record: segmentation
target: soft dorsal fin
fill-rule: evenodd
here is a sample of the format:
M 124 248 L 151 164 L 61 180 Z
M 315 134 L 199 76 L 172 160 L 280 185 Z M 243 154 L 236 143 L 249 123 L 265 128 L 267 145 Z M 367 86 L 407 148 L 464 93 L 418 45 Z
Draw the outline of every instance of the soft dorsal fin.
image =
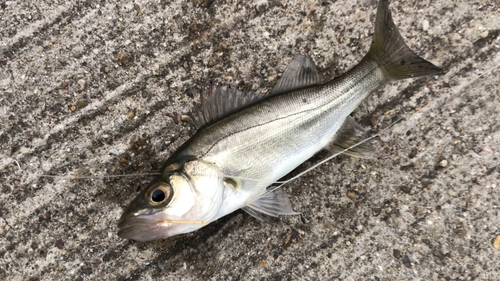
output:
M 217 86 L 211 86 L 207 96 L 200 94 L 200 103 L 197 109 L 189 115 L 197 129 L 221 119 L 234 113 L 260 100 L 265 95 L 261 95 L 251 92 L 245 92 L 235 89 L 233 89 L 225 85 L 221 85 Z
M 363 127 L 354 121 L 349 115 L 344 122 L 342 126 L 336 134 L 335 138 L 329 143 L 326 149 L 334 153 L 340 152 L 368 138 L 366 131 Z M 362 158 L 370 158 L 375 152 L 375 148 L 368 142 L 366 142 L 348 150 L 343 153 L 352 156 Z
M 280 187 L 274 190 L 265 193 L 255 201 L 242 208 L 245 211 L 254 217 L 261 221 L 269 221 L 265 216 L 277 217 L 280 215 L 294 215 L 300 213 L 294 212 L 287 195 Z
M 286 68 L 282 76 L 273 89 L 271 94 L 277 94 L 294 90 L 321 83 L 321 79 L 319 75 L 316 67 L 312 59 L 306 56 L 300 55 L 296 55 L 294 58 Z

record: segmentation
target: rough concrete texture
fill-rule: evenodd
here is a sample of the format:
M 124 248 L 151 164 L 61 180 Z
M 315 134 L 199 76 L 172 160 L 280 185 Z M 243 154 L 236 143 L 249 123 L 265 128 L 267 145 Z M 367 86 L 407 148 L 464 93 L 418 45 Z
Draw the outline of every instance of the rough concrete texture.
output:
M 154 172 L 170 154 L 195 131 L 190 124 L 181 120 L 181 114 L 189 111 L 210 82 L 220 82 L 248 90 L 269 91 L 295 54 L 310 54 L 326 78 L 338 75 L 360 60 L 370 45 L 376 7 L 369 1 L 213 1 L 209 0 L 179 1 L 4 1 L 0 1 L 0 185 L 0 280 L 394 280 L 499 280 L 500 216 L 500 104 L 499 69 L 490 70 L 500 64 L 500 3 L 496 1 L 394 1 L 391 6 L 395 20 L 407 42 L 418 54 L 445 68 L 444 75 L 391 83 L 370 96 L 352 115 L 372 133 L 378 132 L 399 117 L 405 117 L 373 143 L 379 149 L 374 159 L 364 160 L 340 156 L 285 187 L 296 210 L 303 213 L 309 224 L 295 217 L 280 218 L 276 225 L 262 224 L 240 210 L 194 233 L 156 242 L 140 243 L 117 238 L 117 221 L 123 209 L 151 177 L 70 180 L 65 178 L 38 177 L 42 174 L 96 176 Z M 306 167 L 327 155 L 323 153 L 301 166 Z

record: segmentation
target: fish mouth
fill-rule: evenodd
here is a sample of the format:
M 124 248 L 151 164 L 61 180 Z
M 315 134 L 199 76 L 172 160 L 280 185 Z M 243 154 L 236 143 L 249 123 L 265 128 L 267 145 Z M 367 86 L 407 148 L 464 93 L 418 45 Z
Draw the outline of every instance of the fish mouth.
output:
M 155 240 L 165 238 L 171 236 L 169 233 L 169 227 L 173 224 L 169 223 L 165 223 L 158 219 L 157 216 L 151 215 L 139 215 L 135 216 L 133 215 L 131 216 L 122 216 L 118 223 L 118 236 L 124 239 L 134 240 L 143 242 L 144 241 Z
M 168 217 L 163 214 L 144 214 L 140 215 L 134 214 L 129 214 L 127 215 L 123 215 L 118 222 L 118 236 L 124 239 L 136 240 L 141 242 L 146 241 L 162 239 L 196 230 L 206 225 L 207 221 L 199 221 L 187 220 L 184 218 L 176 218 Z

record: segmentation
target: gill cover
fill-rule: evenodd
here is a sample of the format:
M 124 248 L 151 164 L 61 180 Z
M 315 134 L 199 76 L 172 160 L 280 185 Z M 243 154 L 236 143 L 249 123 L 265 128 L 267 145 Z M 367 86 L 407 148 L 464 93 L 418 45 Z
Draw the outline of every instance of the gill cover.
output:
M 181 165 L 174 163 L 166 166 L 162 175 L 154 181 L 136 197 L 120 218 L 118 235 L 123 238 L 144 241 L 164 238 L 193 231 L 200 228 L 214 220 L 222 204 L 223 186 L 223 174 L 215 164 L 199 160 L 192 160 Z

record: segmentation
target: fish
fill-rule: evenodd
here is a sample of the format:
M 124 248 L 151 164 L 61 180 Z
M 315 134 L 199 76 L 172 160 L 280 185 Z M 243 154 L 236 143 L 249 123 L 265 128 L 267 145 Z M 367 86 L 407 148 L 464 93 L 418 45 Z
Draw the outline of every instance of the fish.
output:
M 257 219 L 264 221 L 283 215 L 295 215 L 287 195 L 281 188 L 270 188 L 271 185 L 320 151 L 341 152 L 348 149 L 345 153 L 353 156 L 367 158 L 374 154 L 374 146 L 365 142 L 351 149 L 352 145 L 361 142 L 366 136 L 366 131 L 349 116 L 368 95 L 390 81 L 440 73 L 442 69 L 415 54 L 405 43 L 393 21 L 388 0 L 380 0 L 377 10 L 373 40 L 368 52 L 358 64 L 340 76 L 328 81 L 322 81 L 312 58 L 298 54 L 285 69 L 284 73 L 271 92 L 264 94 L 245 92 L 223 85 L 210 87 L 208 95 L 200 95 L 200 105 L 190 116 L 198 131 L 167 159 L 157 176 L 137 196 L 124 211 L 118 222 L 118 237 L 139 241 L 157 240 L 195 231 L 212 222 L 241 208 Z

